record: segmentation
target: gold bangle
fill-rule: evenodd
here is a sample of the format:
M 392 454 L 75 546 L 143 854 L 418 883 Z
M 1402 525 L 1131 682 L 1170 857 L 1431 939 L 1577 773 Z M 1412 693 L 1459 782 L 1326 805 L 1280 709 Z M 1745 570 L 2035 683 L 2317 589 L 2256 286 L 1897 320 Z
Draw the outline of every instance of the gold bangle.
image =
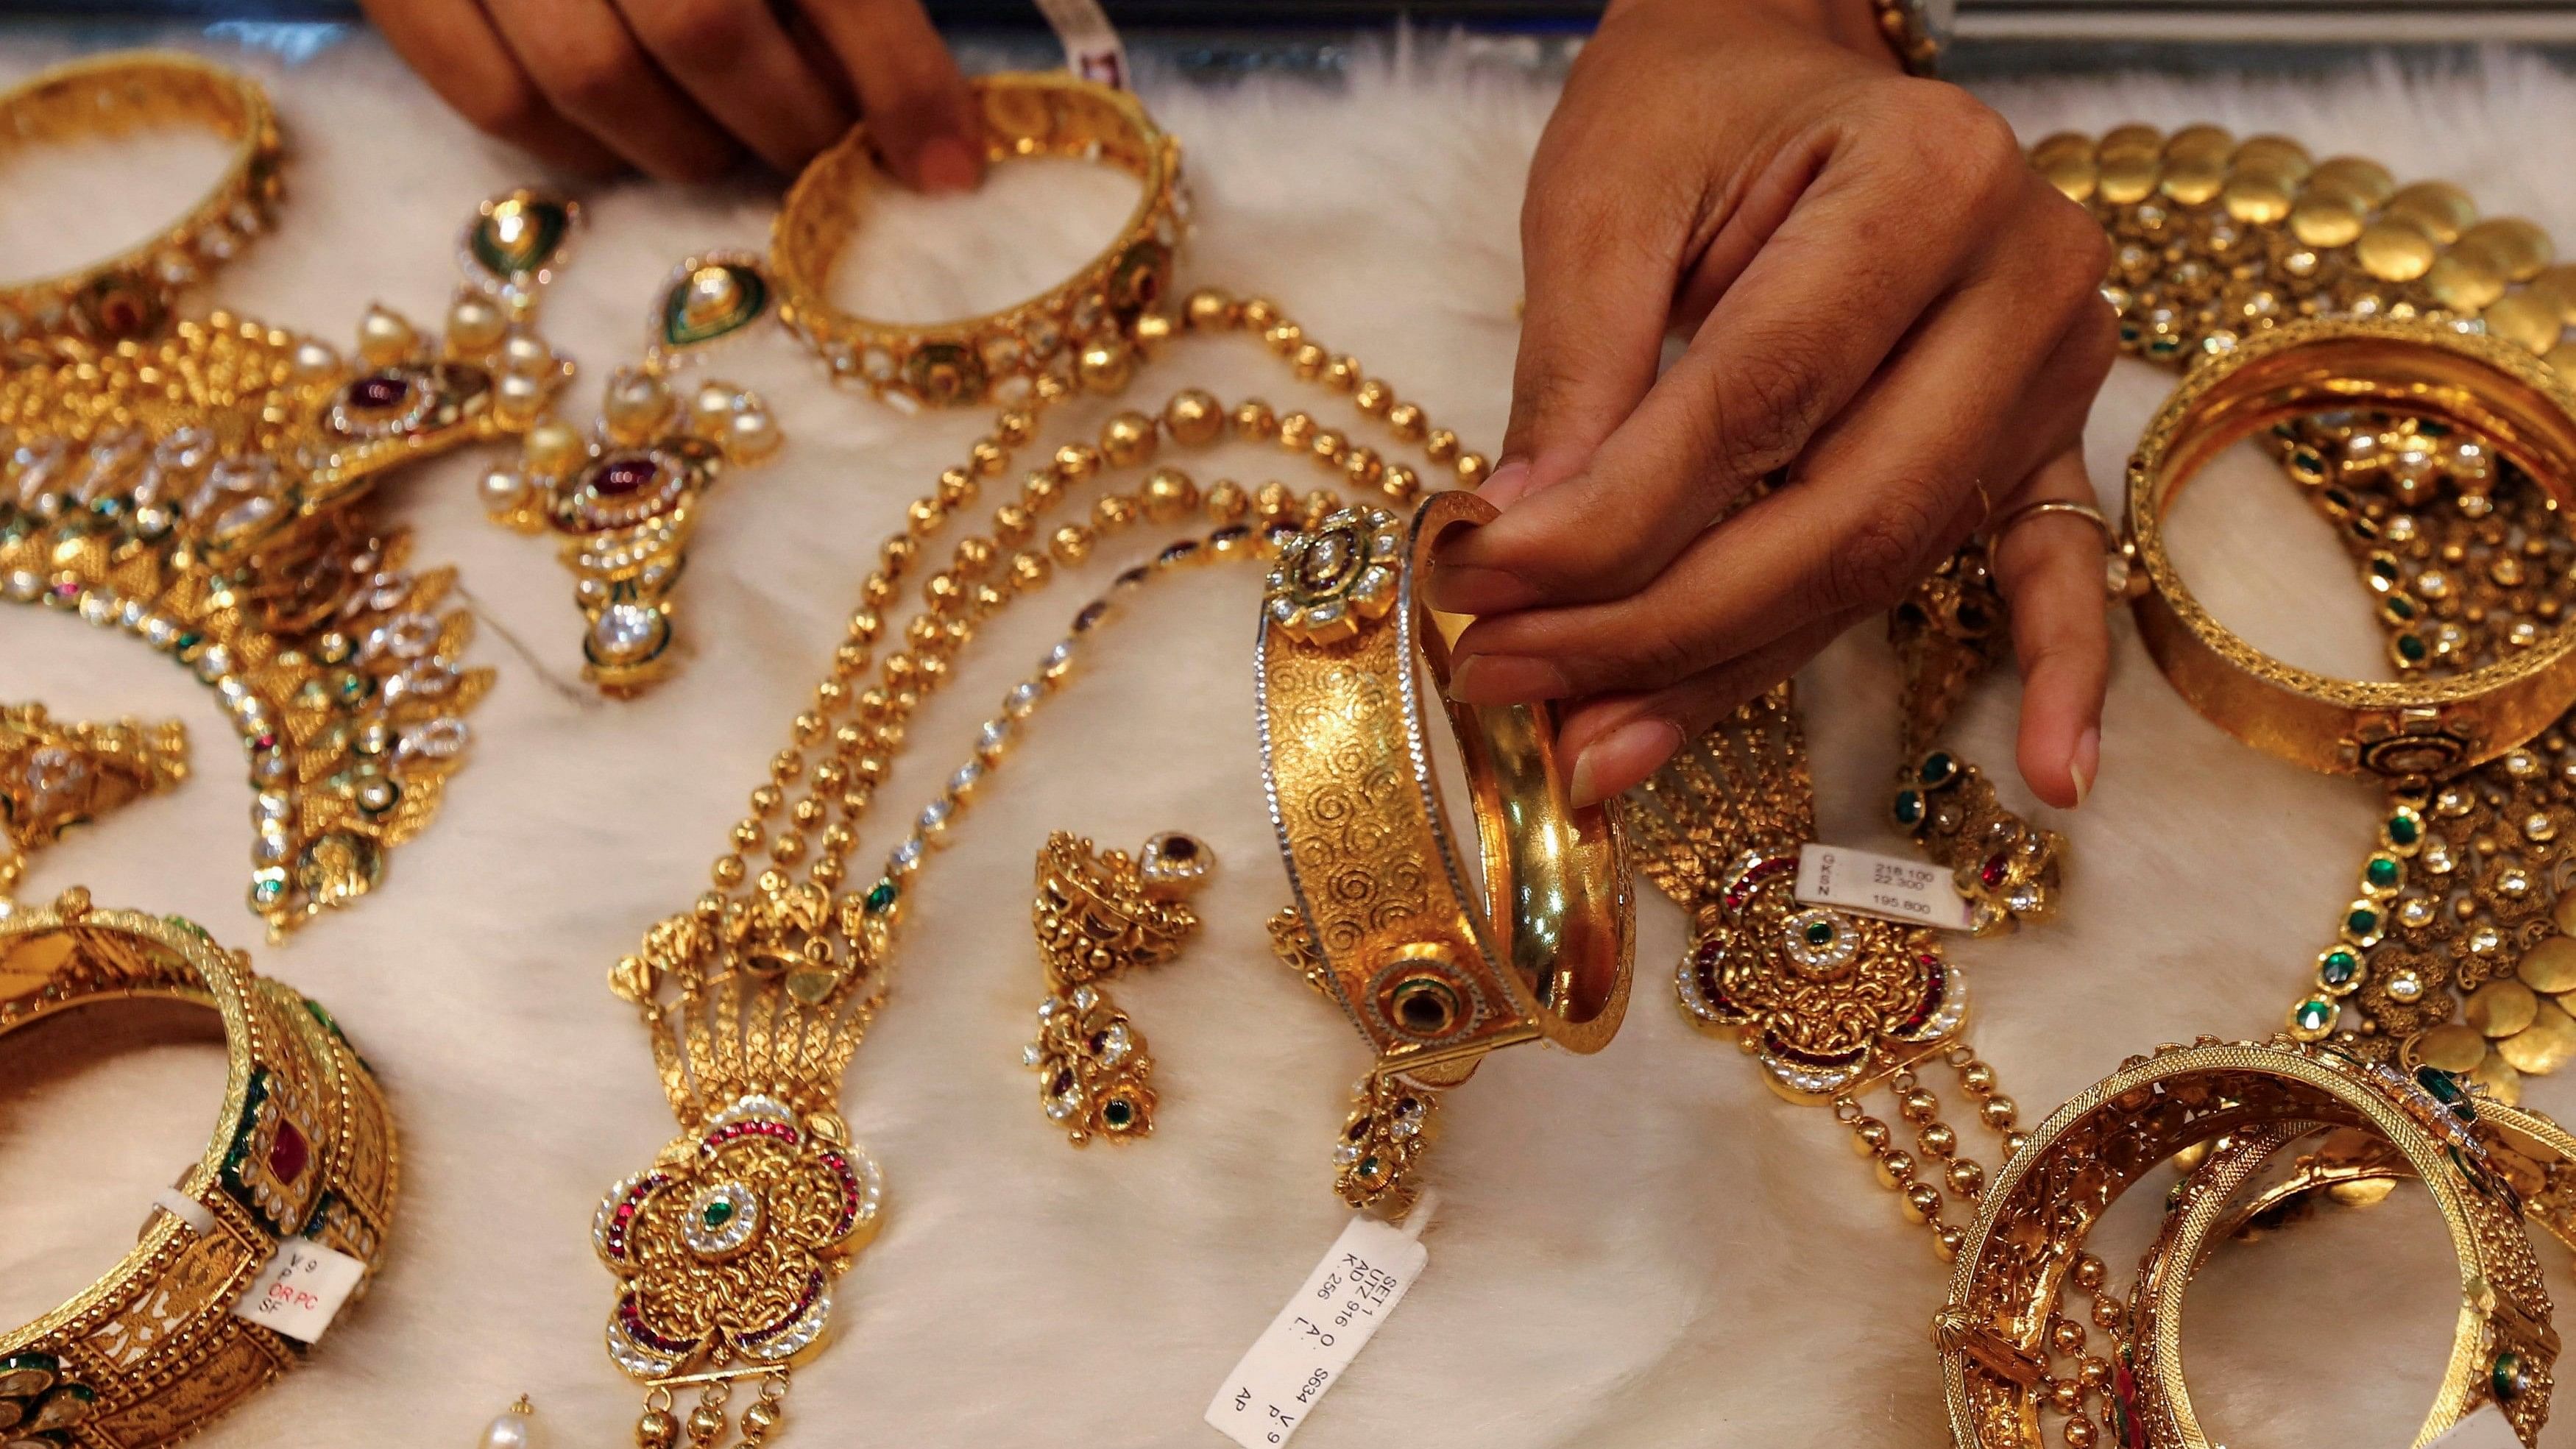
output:
M 2159 1163 L 2194 1145 L 2295 1121 L 2358 1128 L 2391 1144 L 2433 1195 L 2460 1263 L 2463 1301 L 2454 1349 L 2427 1428 L 2428 1436 L 2486 1402 L 2498 1402 L 2527 1444 L 2546 1414 L 2557 1340 L 2549 1325 L 2549 1299 L 2512 1190 L 2471 1127 L 2469 1098 L 2443 1073 L 2444 1095 L 2393 1068 L 2311 1048 L 2208 1043 L 2132 1060 L 2057 1109 L 1995 1175 L 1955 1265 L 1948 1302 L 1935 1321 L 1953 1437 L 1960 1449 L 2038 1448 L 2052 1317 L 2089 1232 L 2119 1196 Z M 2134 1340 L 2122 1350 L 2133 1373 L 2153 1345 Z M 2179 1394 L 2178 1363 L 2167 1359 L 2162 1368 Z M 2147 1323 L 2159 1342 L 2173 1323 Z
M 368 1069 L 323 1010 L 280 983 L 253 975 L 246 954 L 227 952 L 185 919 L 92 908 L 87 893 L 75 888 L 47 909 L 23 909 L 0 919 L 0 1036 L 79 1023 L 89 1008 L 149 1001 L 212 1013 L 220 1020 L 230 1066 L 218 1133 L 201 1158 L 151 1217 L 136 1247 L 107 1275 L 63 1306 L 0 1337 L 0 1427 L 6 1443 L 143 1449 L 187 1438 L 306 1357 L 304 1346 L 235 1314 L 236 1303 L 286 1239 L 305 1237 L 359 1260 L 372 1278 L 396 1194 L 397 1152 L 392 1120 Z
M 2510 344 L 2432 324 L 2342 317 L 2299 321 L 2247 339 L 2190 372 L 2148 428 L 2128 467 L 2126 512 L 2137 561 L 2151 585 L 2132 602 L 2142 640 L 2169 682 L 2207 718 L 2257 748 L 2312 769 L 2393 779 L 2426 779 L 2492 758 L 2538 734 L 2576 702 L 2576 628 L 2560 627 L 2510 659 L 2439 680 L 2364 681 L 2333 679 L 2267 656 L 2221 625 L 2191 594 L 2164 548 L 2160 520 L 2178 488 L 2226 446 L 2259 429 L 2318 410 L 2366 408 L 2437 420 L 2478 434 L 2565 505 L 2576 505 L 2576 396 L 2549 368 Z
M 1029 398 L 1041 374 L 1113 391 L 1133 367 L 1132 343 L 1138 323 L 1167 297 L 1186 205 L 1180 187 L 1179 142 L 1159 129 L 1131 93 L 1053 72 L 992 74 L 973 80 L 988 161 L 1050 155 L 1106 162 L 1139 177 L 1142 195 L 1113 243 L 1063 284 L 983 317 L 929 324 L 901 324 L 858 317 L 838 310 L 827 299 L 828 281 L 876 170 L 864 125 L 855 128 L 801 173 L 774 224 L 769 258 L 784 323 L 841 376 L 900 406 L 1014 405 Z
M 1481 896 L 1470 883 L 1439 792 L 1417 657 L 1427 662 L 1432 688 L 1446 686 L 1448 627 L 1465 622 L 1419 605 L 1412 590 L 1434 546 L 1453 527 L 1490 521 L 1493 507 L 1463 491 L 1435 494 L 1407 525 L 1372 505 L 1339 510 L 1285 543 L 1267 589 L 1259 642 L 1258 703 L 1267 791 L 1315 979 L 1342 1007 L 1379 1057 L 1377 1071 L 1443 1087 L 1463 1080 L 1486 1051 L 1541 1037 L 1578 1052 L 1598 1051 L 1618 1030 L 1630 982 L 1632 901 L 1624 828 L 1614 804 L 1571 807 L 1548 712 L 1530 707 L 1447 707 L 1466 770 L 1484 870 Z
M 210 128 L 234 144 L 225 172 L 204 197 L 157 236 L 102 261 L 63 274 L 0 285 L 0 345 L 67 334 L 98 345 L 155 333 L 167 318 L 177 292 L 208 273 L 269 226 L 282 190 L 282 144 L 276 117 L 265 92 L 254 80 L 181 53 L 123 51 L 47 70 L 0 96 L 0 150 L 127 132 L 144 126 L 183 123 Z

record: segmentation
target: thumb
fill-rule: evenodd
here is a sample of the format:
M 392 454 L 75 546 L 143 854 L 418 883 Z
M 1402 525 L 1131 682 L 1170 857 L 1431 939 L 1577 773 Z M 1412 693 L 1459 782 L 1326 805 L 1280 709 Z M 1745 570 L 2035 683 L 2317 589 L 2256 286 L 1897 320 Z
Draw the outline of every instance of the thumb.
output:
M 830 0 L 805 6 L 808 17 L 851 81 L 870 140 L 884 165 L 899 181 L 917 190 L 940 192 L 969 190 L 980 181 L 984 163 L 980 117 L 971 91 L 919 0 Z

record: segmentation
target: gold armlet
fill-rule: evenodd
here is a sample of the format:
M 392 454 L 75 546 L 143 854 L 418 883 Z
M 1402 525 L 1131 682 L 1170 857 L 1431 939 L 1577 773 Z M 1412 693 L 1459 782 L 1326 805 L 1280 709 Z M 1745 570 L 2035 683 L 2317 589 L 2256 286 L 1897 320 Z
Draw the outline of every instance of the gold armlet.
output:
M 233 144 L 225 172 L 202 198 L 158 235 L 103 261 L 49 277 L 0 283 L 0 345 L 66 334 L 100 346 L 159 331 L 178 292 L 232 256 L 244 242 L 266 230 L 282 191 L 282 144 L 277 120 L 264 90 L 249 78 L 180 53 L 126 52 L 68 64 L 40 74 L 0 96 L 0 150 L 122 134 L 141 127 L 180 124 L 209 128 Z
M 808 165 L 790 191 L 773 229 L 769 266 L 779 289 L 781 320 L 843 376 L 898 407 L 1016 405 L 1030 398 L 1041 375 L 1113 392 L 1132 369 L 1138 328 L 1168 294 L 1186 205 L 1180 189 L 1179 142 L 1159 129 L 1132 94 L 1060 73 L 1007 73 L 974 79 L 988 161 L 1045 155 L 1107 163 L 1138 177 L 1141 197 L 1111 245 L 1062 284 L 1009 307 L 971 319 L 909 325 L 860 317 L 839 310 L 827 299 L 831 274 L 874 179 L 875 165 L 864 124 Z
M 1622 824 L 1613 805 L 1572 808 L 1549 714 L 1533 708 L 1448 707 L 1465 764 L 1483 869 L 1480 891 L 1452 832 L 1434 766 L 1424 691 L 1445 686 L 1448 629 L 1465 621 L 1435 615 L 1414 597 L 1415 581 L 1449 528 L 1489 521 L 1495 510 L 1463 491 L 1434 495 L 1410 525 L 1370 505 L 1338 511 L 1287 543 L 1269 580 L 1258 648 L 1260 726 L 1272 816 L 1320 980 L 1378 1055 L 1377 1072 L 1442 1087 L 1464 1079 L 1487 1050 L 1541 1037 L 1581 1053 L 1599 1050 L 1616 1031 L 1625 1007 L 1631 964 L 1631 884 Z M 1358 1173 L 1359 1198 L 1392 1184 L 1393 1159 L 1377 1157 L 1378 1174 Z
M 2409 1074 L 2327 1050 L 2210 1043 L 2136 1059 L 2060 1107 L 1995 1175 L 1956 1264 L 1948 1302 L 1936 1322 L 1954 1441 L 1964 1449 L 2039 1445 L 2051 1322 L 2092 1227 L 2123 1192 L 2176 1152 L 2213 1142 L 2216 1192 L 2186 1188 L 2142 1278 L 2120 1358 L 2141 1387 L 2111 1392 L 2113 1417 L 2138 1416 L 2119 1442 L 2202 1446 L 2182 1391 L 2177 1310 L 2183 1285 L 2202 1247 L 2227 1216 L 2233 1188 L 2251 1175 L 2245 1153 L 2270 1154 L 2315 1126 L 2352 1128 L 2389 1144 L 2435 1199 L 2460 1265 L 2463 1299 L 2449 1365 L 2419 1443 L 2428 1442 L 2472 1411 L 2494 1402 L 2528 1444 L 2546 1415 L 2558 1338 L 2549 1327 L 2550 1303 L 2514 1191 L 2476 1131 L 2477 1104 L 2446 1073 Z
M 0 1038 L 79 1029 L 95 1007 L 157 1003 L 213 1014 L 227 1045 L 228 1078 L 216 1136 L 169 1197 L 146 1221 L 139 1242 L 107 1275 L 57 1310 L 0 1335 L 0 1433 L 9 1441 L 141 1449 L 185 1439 L 305 1358 L 304 1346 L 235 1314 L 235 1304 L 286 1239 L 306 1237 L 361 1261 L 373 1277 L 396 1194 L 397 1154 L 393 1124 L 372 1075 L 326 1012 L 288 988 L 252 974 L 246 954 L 227 952 L 184 919 L 91 908 L 86 892 L 74 889 L 48 909 L 23 909 L 0 919 Z
M 2251 745 L 2312 769 L 2393 779 L 2429 778 L 2490 759 L 2539 733 L 2576 702 L 2576 630 L 2558 628 L 2507 659 L 2438 680 L 2358 681 L 2326 677 L 2266 655 L 2224 627 L 2193 597 L 2163 545 L 2160 520 L 2183 483 L 2228 445 L 2261 429 L 2319 410 L 2366 408 L 2436 421 L 2486 437 L 2506 462 L 2527 472 L 2561 504 L 2576 503 L 2576 397 L 2552 370 L 2510 344 L 2432 324 L 2346 318 L 2297 322 L 2249 338 L 2190 372 L 2149 427 L 2127 470 L 2127 525 L 2150 586 L 2133 603 L 2141 638 L 2167 679 L 2204 715 Z

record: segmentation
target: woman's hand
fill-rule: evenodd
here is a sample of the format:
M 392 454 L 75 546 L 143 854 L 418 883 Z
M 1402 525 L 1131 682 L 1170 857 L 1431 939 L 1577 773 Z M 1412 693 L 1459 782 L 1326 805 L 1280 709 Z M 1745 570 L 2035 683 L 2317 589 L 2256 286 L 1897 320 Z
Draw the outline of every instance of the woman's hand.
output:
M 1582 801 L 1612 796 L 1646 777 L 1684 741 L 1797 668 L 1841 631 L 1890 607 L 1979 524 L 2043 497 L 2092 502 L 2078 446 L 2086 413 L 2116 349 L 2113 315 L 2098 293 L 2107 247 L 2098 225 L 2028 168 L 2006 122 L 1956 87 L 1903 76 L 1875 30 L 1868 0 L 1620 0 L 1582 53 L 1534 159 L 1522 224 L 1528 304 L 1502 461 L 1482 492 L 1505 510 L 1493 524 L 1450 540 L 1429 587 L 1439 607 L 1481 616 L 1459 640 L 1450 694 L 1473 704 L 1565 700 L 1562 737 Z M 2025 779 L 2049 803 L 2078 804 L 2096 772 L 2108 650 L 2100 539 L 2083 519 L 2044 513 L 1995 541 L 2025 686 L 2018 755 Z M 1689 330 L 1688 348 L 1658 377 L 1660 347 L 1671 329 Z M 1785 482 L 1748 504 L 1748 491 L 1785 469 Z
M 599 173 L 630 167 L 665 179 L 706 180 L 732 167 L 746 150 L 780 172 L 792 173 L 864 115 L 879 154 L 903 183 L 933 191 L 970 188 L 980 177 L 982 157 L 973 98 L 918 0 L 400 0 L 362 0 L 388 41 L 446 101 L 480 129 L 570 170 Z

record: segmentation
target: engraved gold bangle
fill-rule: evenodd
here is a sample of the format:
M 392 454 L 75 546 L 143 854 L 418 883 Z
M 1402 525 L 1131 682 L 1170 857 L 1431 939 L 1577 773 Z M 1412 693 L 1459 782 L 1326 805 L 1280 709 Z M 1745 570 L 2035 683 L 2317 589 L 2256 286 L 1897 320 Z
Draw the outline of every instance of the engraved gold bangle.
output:
M 2260 651 L 2224 627 L 2192 595 L 2163 545 L 2160 520 L 2182 484 L 2225 447 L 2260 429 L 2319 410 L 2368 409 L 2434 420 L 2477 433 L 2563 504 L 2576 504 L 2576 395 L 2546 366 L 2509 344 L 2432 323 L 2343 318 L 2299 321 L 2249 338 L 2192 370 L 2151 423 L 2127 470 L 2128 532 L 2149 584 L 2132 602 L 2142 641 L 2168 679 L 2203 715 L 2256 748 L 2316 770 L 2403 780 L 2438 776 L 2494 757 L 2538 734 L 2576 702 L 2576 628 L 2560 627 L 2511 658 L 2447 678 L 2398 681 L 2342 680 L 2295 667 Z
M 76 62 L 43 72 L 0 96 L 0 152 L 171 124 L 202 125 L 233 143 L 225 173 L 204 196 L 160 234 L 105 260 L 72 271 L 32 280 L 0 282 L 0 345 L 68 334 L 99 345 L 159 331 L 177 293 L 235 254 L 242 245 L 267 229 L 282 191 L 280 131 L 263 88 L 249 78 L 180 53 L 122 52 Z
M 1380 1058 L 1378 1070 L 1445 1085 L 1463 1079 L 1487 1050 L 1542 1037 L 1579 1053 L 1599 1050 L 1615 1033 L 1625 1008 L 1631 969 L 1632 888 L 1623 826 L 1613 803 L 1572 808 L 1549 714 L 1540 708 L 1447 706 L 1465 766 L 1484 874 L 1478 890 L 1450 826 L 1436 773 L 1423 688 L 1445 687 L 1448 628 L 1465 621 L 1432 613 L 1412 592 L 1433 547 L 1450 528 L 1489 521 L 1495 509 L 1464 491 L 1432 497 L 1408 526 L 1382 508 L 1359 506 L 1330 515 L 1286 544 L 1267 591 L 1259 642 L 1259 719 L 1271 812 L 1299 911 L 1327 988 Z
M 2513 1192 L 2472 1128 L 2474 1107 L 2447 1075 L 2435 1073 L 2444 1090 L 2391 1068 L 2312 1048 L 2209 1043 L 2135 1060 L 2058 1108 L 1996 1174 L 1955 1265 L 1948 1302 L 1934 1322 L 1954 1442 L 1962 1449 L 2041 1446 L 2039 1411 L 2048 1396 L 2050 1325 L 2090 1230 L 2125 1191 L 2173 1154 L 2199 1144 L 2294 1122 L 2358 1128 L 2389 1143 L 2430 1191 L 2460 1264 L 2463 1296 L 2452 1354 L 2426 1426 L 2427 1438 L 2494 1401 L 2528 1444 L 2546 1413 L 2557 1340 L 2549 1325 L 2549 1299 Z M 2158 1340 L 2126 1344 L 2123 1368 L 2133 1375 Z M 2112 1390 L 2114 1417 L 2138 1413 L 2135 1395 Z M 2163 1371 L 2179 1393 L 2178 1362 L 2167 1360 Z M 2123 1432 L 2120 1443 L 2150 1442 Z
M 55 1032 L 79 1031 L 101 1006 L 178 1008 L 158 1019 L 197 1028 L 211 1013 L 227 1045 L 228 1077 L 216 1137 L 145 1223 L 139 1242 L 107 1275 L 65 1305 L 0 1337 L 0 1442 L 64 1449 L 144 1449 L 185 1439 L 305 1358 L 304 1346 L 234 1314 L 235 1304 L 286 1238 L 307 1237 L 360 1260 L 373 1276 L 396 1192 L 397 1156 L 393 1124 L 369 1070 L 324 1011 L 280 983 L 253 975 L 246 954 L 227 952 L 185 919 L 92 908 L 85 891 L 72 890 L 46 909 L 23 909 L 0 918 L 0 1036 L 31 1043 Z
M 1186 206 L 1180 183 L 1180 143 L 1159 129 L 1132 94 L 1060 73 L 1005 73 L 973 80 L 988 161 L 1043 155 L 1106 162 L 1138 177 L 1141 196 L 1111 246 L 1056 288 L 984 316 L 926 325 L 865 319 L 839 310 L 827 299 L 830 276 L 877 173 L 863 124 L 807 166 L 792 188 L 773 228 L 770 259 L 783 321 L 842 377 L 899 406 L 1014 405 L 1029 398 L 1041 374 L 1112 391 L 1133 367 L 1132 343 L 1138 322 L 1168 297 Z

